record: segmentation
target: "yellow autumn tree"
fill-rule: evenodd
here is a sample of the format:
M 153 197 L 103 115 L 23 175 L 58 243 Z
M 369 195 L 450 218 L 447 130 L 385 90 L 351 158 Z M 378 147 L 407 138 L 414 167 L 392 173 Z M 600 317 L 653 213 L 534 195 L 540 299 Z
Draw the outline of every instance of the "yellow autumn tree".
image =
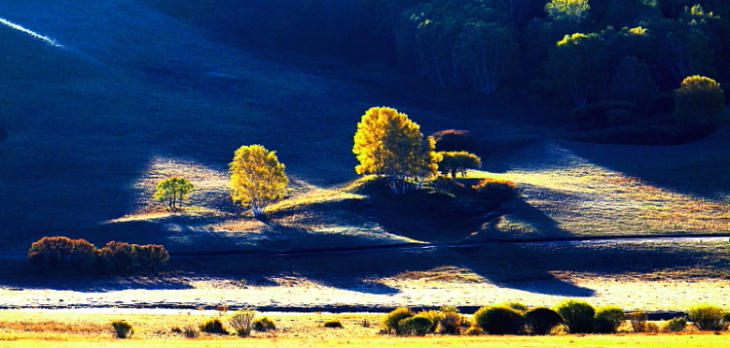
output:
M 235 152 L 233 160 L 229 165 L 231 196 L 233 200 L 239 202 L 245 206 L 250 206 L 255 218 L 263 215 L 265 207 L 274 200 L 279 199 L 284 196 L 289 181 L 284 170 L 285 166 L 279 162 L 274 151 L 270 151 L 261 145 L 240 146 Z
M 156 190 L 153 195 L 153 198 L 166 203 L 168 207 L 168 209 L 174 211 L 182 209 L 182 204 L 183 200 L 195 187 L 187 179 L 174 176 L 159 182 L 156 186 Z
M 394 193 L 402 195 L 409 187 L 409 182 L 420 181 L 425 177 L 436 173 L 439 156 L 434 152 L 435 142 L 431 136 L 424 138 L 419 125 L 409 119 L 407 115 L 389 107 L 373 107 L 366 111 L 357 125 L 357 130 L 354 136 L 353 152 L 357 157 L 359 163 L 354 170 L 359 174 L 374 174 L 384 176 L 389 179 L 389 184 Z

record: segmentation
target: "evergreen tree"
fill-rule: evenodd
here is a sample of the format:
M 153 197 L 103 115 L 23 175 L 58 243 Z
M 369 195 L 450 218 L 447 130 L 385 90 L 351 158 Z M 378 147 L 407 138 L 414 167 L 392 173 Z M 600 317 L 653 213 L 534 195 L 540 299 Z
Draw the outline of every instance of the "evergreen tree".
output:
M 399 194 L 405 193 L 408 187 L 408 181 L 421 179 L 425 176 L 435 174 L 437 168 L 438 156 L 434 151 L 435 143 L 432 137 L 425 138 L 421 132 L 419 125 L 409 119 L 407 115 L 392 108 L 384 107 L 373 107 L 366 111 L 357 125 L 357 130 L 354 136 L 353 152 L 357 157 L 359 163 L 354 170 L 359 174 L 373 174 L 385 176 L 389 179 L 389 184 L 394 193 Z
M 701 124 L 706 122 L 710 116 L 717 114 L 723 111 L 724 107 L 723 98 L 723 92 L 718 83 L 710 78 L 699 76 L 691 76 L 684 79 L 681 84 L 680 88 L 674 91 L 675 105 L 675 113 L 678 123 L 685 124 Z
M 284 170 L 285 166 L 279 162 L 274 151 L 270 151 L 261 145 L 242 146 L 235 151 L 233 161 L 229 164 L 231 196 L 233 201 L 237 201 L 246 206 L 250 206 L 255 218 L 263 215 L 265 207 L 271 202 L 284 196 L 289 181 Z

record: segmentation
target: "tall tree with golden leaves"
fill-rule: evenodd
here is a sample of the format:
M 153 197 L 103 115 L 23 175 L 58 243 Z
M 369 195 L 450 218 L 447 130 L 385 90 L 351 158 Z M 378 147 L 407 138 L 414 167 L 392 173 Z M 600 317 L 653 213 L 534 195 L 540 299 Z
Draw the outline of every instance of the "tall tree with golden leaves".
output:
M 419 125 L 409 119 L 407 115 L 389 107 L 373 107 L 366 111 L 357 125 L 357 130 L 354 136 L 353 152 L 357 157 L 360 164 L 355 167 L 355 171 L 359 174 L 374 174 L 389 177 L 389 184 L 394 193 L 401 194 L 407 190 L 409 181 L 417 181 L 436 173 L 439 157 L 434 151 L 435 143 L 432 137 L 424 138 Z
M 285 166 L 279 162 L 274 151 L 270 151 L 261 145 L 242 146 L 235 151 L 233 161 L 229 164 L 231 196 L 233 201 L 237 201 L 246 206 L 250 206 L 255 218 L 264 215 L 264 209 L 269 203 L 284 196 L 289 181 L 284 170 Z

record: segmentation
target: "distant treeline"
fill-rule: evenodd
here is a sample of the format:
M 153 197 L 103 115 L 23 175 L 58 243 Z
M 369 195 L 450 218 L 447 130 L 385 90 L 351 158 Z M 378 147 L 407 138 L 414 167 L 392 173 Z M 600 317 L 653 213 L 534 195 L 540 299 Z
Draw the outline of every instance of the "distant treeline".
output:
M 578 106 L 605 100 L 625 100 L 642 105 L 659 93 L 675 89 L 686 76 L 705 75 L 719 82 L 730 80 L 730 51 L 730 2 L 723 0 L 348 0 L 287 0 L 269 1 L 247 0 L 147 0 L 165 11 L 211 29 L 237 42 L 309 54 L 334 56 L 353 63 L 375 63 L 398 64 L 403 70 L 452 88 L 473 89 L 483 93 L 490 93 L 506 85 L 529 89 L 536 96 Z

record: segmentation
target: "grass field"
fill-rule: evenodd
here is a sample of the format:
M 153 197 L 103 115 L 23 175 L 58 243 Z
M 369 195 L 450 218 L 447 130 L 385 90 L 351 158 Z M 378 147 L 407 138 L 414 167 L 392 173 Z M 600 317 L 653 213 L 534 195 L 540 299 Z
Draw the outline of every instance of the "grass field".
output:
M 584 347 L 720 347 L 730 342 L 730 335 L 717 333 L 692 331 L 672 334 L 637 334 L 625 333 L 613 335 L 587 335 L 527 336 L 455 336 L 431 335 L 424 337 L 397 337 L 379 334 L 379 316 L 371 314 L 277 314 L 265 315 L 276 323 L 277 330 L 264 333 L 253 332 L 252 337 L 244 338 L 228 335 L 203 334 L 196 339 L 186 339 L 182 334 L 172 332 L 172 328 L 181 328 L 187 325 L 197 325 L 204 320 L 218 314 L 194 312 L 173 314 L 152 314 L 58 313 L 23 311 L 1 311 L 0 316 L 0 347 L 224 347 L 368 347 L 383 346 L 406 347 L 442 347 L 447 346 L 470 347 L 563 347 L 567 346 Z M 135 334 L 129 339 L 114 339 L 108 323 L 121 317 L 135 327 Z M 323 328 L 323 322 L 332 319 L 339 320 L 344 326 L 340 329 Z M 363 327 L 363 321 L 369 322 L 370 327 Z

